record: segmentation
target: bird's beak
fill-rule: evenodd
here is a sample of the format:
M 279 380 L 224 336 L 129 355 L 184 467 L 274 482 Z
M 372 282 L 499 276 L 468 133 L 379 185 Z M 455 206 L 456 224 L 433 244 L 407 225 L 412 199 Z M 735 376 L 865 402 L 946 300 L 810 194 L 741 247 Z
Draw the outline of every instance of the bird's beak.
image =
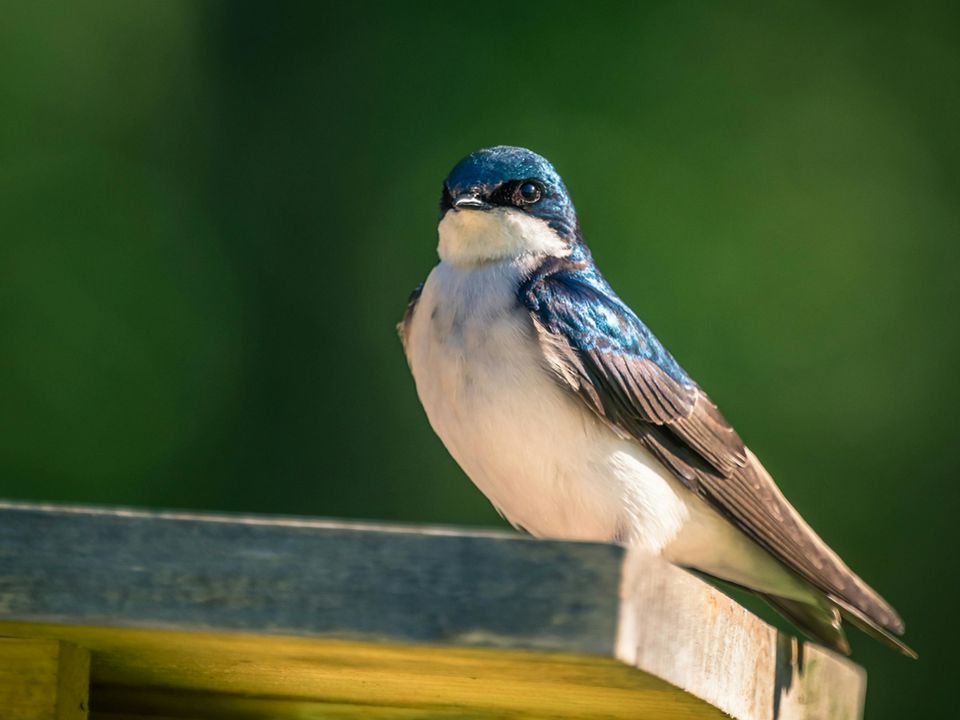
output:
M 482 199 L 478 191 L 472 190 L 458 195 L 453 201 L 453 206 L 455 210 L 476 209 L 482 209 L 490 206 Z

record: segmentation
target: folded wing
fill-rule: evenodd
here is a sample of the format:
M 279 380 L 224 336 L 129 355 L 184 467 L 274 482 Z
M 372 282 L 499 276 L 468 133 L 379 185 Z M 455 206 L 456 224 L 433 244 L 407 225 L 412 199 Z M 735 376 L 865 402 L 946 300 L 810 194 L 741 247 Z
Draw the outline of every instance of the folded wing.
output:
M 837 604 L 853 623 L 870 627 L 902 649 L 903 645 L 888 634 L 903 634 L 904 624 L 890 605 L 854 574 L 803 520 L 705 393 L 690 379 L 648 329 L 616 295 L 590 263 L 553 258 L 549 260 L 520 287 L 519 297 L 529 310 L 546 360 L 558 379 L 621 435 L 631 437 L 649 449 L 674 475 L 774 557 Z

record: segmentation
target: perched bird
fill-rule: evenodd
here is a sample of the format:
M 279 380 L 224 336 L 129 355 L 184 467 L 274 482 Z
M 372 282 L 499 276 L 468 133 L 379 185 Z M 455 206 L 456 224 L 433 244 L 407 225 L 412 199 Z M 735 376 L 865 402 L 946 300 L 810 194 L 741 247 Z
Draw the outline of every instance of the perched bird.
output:
M 838 652 L 849 653 L 842 619 L 909 655 L 916 655 L 898 639 L 905 627 L 893 608 L 851 570 L 804 521 L 718 409 L 604 279 L 585 244 L 573 204 L 560 176 L 546 159 L 524 148 L 500 146 L 471 153 L 453 168 L 443 185 L 439 225 L 439 263 L 412 296 L 399 330 L 418 394 L 432 427 L 460 466 L 505 518 L 536 537 L 613 542 L 642 548 L 676 563 L 756 592 L 807 634 Z

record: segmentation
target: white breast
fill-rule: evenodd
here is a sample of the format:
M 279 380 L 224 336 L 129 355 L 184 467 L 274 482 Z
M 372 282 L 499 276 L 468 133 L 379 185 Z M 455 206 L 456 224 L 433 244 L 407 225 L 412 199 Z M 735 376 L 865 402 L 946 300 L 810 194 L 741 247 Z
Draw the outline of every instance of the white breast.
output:
M 542 537 L 629 542 L 658 552 L 675 537 L 689 514 L 684 497 L 687 493 L 659 463 L 637 443 L 619 437 L 591 413 L 582 402 L 560 386 L 545 368 L 528 313 L 516 299 L 516 286 L 527 270 L 523 261 L 508 261 L 468 267 L 441 262 L 427 279 L 407 333 L 407 353 L 419 395 L 432 426 L 469 477 L 512 523 Z

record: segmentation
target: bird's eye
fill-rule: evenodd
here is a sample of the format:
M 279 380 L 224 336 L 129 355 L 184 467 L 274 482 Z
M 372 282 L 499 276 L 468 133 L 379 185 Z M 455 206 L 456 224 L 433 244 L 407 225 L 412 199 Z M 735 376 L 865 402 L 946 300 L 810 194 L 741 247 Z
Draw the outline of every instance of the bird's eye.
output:
M 542 186 L 538 181 L 528 180 L 520 184 L 516 191 L 515 198 L 518 204 L 533 204 L 540 200 L 543 192 Z

